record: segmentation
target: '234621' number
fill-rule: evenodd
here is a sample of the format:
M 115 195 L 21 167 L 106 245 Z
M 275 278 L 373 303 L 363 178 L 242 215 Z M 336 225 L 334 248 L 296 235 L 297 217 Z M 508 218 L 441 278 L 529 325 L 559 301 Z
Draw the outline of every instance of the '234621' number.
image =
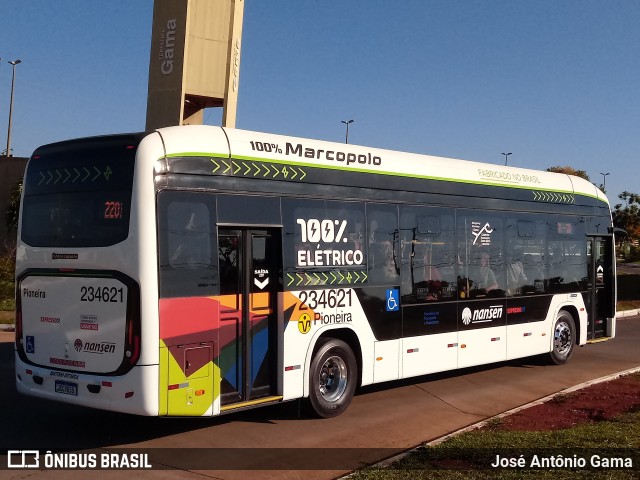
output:
M 301 301 L 300 310 L 312 309 L 313 310 L 319 307 L 324 308 L 341 308 L 350 307 L 352 304 L 352 290 L 348 289 L 330 289 L 317 291 L 313 290 L 309 291 L 301 291 L 299 297 Z
M 114 302 L 112 303 L 123 302 L 124 297 L 123 292 L 123 288 L 111 287 L 104 287 L 82 286 L 81 289 L 81 302 L 92 302 L 96 301 L 101 302 Z

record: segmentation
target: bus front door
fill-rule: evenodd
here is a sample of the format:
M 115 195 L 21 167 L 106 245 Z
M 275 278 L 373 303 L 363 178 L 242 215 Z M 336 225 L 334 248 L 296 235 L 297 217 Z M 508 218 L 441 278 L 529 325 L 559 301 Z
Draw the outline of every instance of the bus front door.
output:
M 281 282 L 281 244 L 279 229 L 220 228 L 218 232 L 218 245 L 220 284 L 220 350 L 218 361 L 221 379 L 221 410 L 223 411 L 275 400 L 280 380 L 277 373 L 279 337 L 277 300 Z
M 615 290 L 613 236 L 595 236 L 588 238 L 587 246 L 588 280 L 587 306 L 589 315 L 587 339 L 592 340 L 612 336 L 610 319 L 615 315 Z

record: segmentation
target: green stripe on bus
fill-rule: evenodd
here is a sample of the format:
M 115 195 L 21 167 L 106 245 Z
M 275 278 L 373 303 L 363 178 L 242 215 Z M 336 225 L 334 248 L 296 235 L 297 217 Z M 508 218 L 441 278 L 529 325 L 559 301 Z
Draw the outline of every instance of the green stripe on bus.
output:
M 299 167 L 315 168 L 332 170 L 353 172 L 377 175 L 411 178 L 456 183 L 510 188 L 534 192 L 546 192 L 573 195 L 577 195 L 596 199 L 606 203 L 603 199 L 591 194 L 566 190 L 561 190 L 545 188 L 534 188 L 530 187 L 497 182 L 486 182 L 471 180 L 413 174 L 397 172 L 375 171 L 364 169 L 349 167 L 344 167 L 335 165 L 320 165 L 312 163 L 300 162 L 293 162 L 285 160 L 270 159 L 258 157 L 238 155 L 231 157 L 225 154 L 221 154 L 202 152 L 184 152 L 180 153 L 167 155 L 168 158 L 179 157 L 209 157 L 242 160 L 264 163 L 271 163 Z

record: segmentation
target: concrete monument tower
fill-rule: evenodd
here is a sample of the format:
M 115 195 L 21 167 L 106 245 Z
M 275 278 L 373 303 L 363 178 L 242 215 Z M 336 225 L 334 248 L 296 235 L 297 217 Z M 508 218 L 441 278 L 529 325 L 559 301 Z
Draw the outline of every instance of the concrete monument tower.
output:
M 154 5 L 146 122 L 147 130 L 168 126 L 187 124 L 203 124 L 204 108 L 223 107 L 222 125 L 229 127 L 235 127 L 238 92 L 242 26 L 244 0 L 155 0 Z

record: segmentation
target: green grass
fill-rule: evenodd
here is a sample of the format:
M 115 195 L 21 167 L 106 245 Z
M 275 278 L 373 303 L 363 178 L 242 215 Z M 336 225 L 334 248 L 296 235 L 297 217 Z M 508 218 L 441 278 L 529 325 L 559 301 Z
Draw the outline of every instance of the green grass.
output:
M 544 432 L 530 432 L 479 430 L 462 434 L 438 445 L 420 447 L 402 459 L 386 468 L 373 467 L 356 472 L 349 478 L 354 480 L 431 479 L 555 479 L 636 479 L 640 478 L 640 410 L 619 416 L 613 420 L 581 425 L 573 428 Z M 598 454 L 602 457 L 632 457 L 633 469 L 593 468 L 519 468 L 515 467 L 497 468 L 490 467 L 498 454 L 503 457 L 518 458 L 522 455 L 528 467 L 536 455 L 540 458 L 548 458 L 553 455 L 565 458 L 582 458 L 589 467 L 592 455 Z
M 0 311 L 11 311 L 15 310 L 14 289 L 14 282 L 15 262 L 12 257 L 6 255 L 4 256 L 0 256 Z
M 640 309 L 640 300 L 622 300 L 617 302 L 617 311 L 623 311 L 627 310 Z
M 0 324 L 13 324 L 15 321 L 15 315 L 14 311 L 0 311 Z

